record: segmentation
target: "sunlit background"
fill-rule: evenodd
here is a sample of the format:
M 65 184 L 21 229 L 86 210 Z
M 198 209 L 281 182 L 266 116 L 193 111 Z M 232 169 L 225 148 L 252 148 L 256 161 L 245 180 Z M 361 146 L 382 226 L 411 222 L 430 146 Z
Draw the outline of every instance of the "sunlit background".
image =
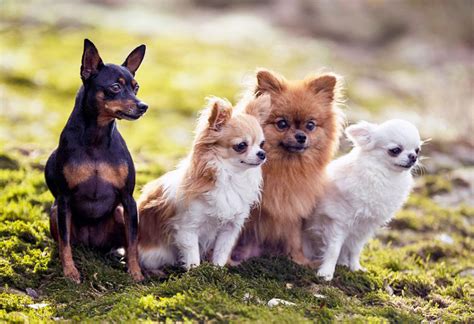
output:
M 205 96 L 216 95 L 237 101 L 245 83 L 251 81 L 257 67 L 267 67 L 293 80 L 318 71 L 333 71 L 345 77 L 346 99 L 345 109 L 349 123 L 362 119 L 374 122 L 396 117 L 410 120 L 420 128 L 423 137 L 433 140 L 424 150 L 431 158 L 424 161 L 426 173 L 435 172 L 446 165 L 456 168 L 474 163 L 472 130 L 474 114 L 473 73 L 474 24 L 472 1 L 338 1 L 202 0 L 154 1 L 150 0 L 32 1 L 1 0 L 0 33 L 0 144 L 8 150 L 35 158 L 42 164 L 50 151 L 55 147 L 60 132 L 73 106 L 75 93 L 80 86 L 79 69 L 84 37 L 90 38 L 97 46 L 105 62 L 121 63 L 132 49 L 143 42 L 147 45 L 146 57 L 136 77 L 141 86 L 139 97 L 150 105 L 149 113 L 137 122 L 119 122 L 140 169 L 168 169 L 185 153 L 191 141 L 196 113 L 203 105 Z

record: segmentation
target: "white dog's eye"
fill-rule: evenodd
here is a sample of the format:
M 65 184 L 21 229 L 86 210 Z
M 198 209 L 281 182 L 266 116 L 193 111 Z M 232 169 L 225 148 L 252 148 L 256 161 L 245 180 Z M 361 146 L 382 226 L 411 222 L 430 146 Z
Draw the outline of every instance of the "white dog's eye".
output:
M 396 147 L 388 150 L 388 154 L 393 157 L 398 156 L 402 151 L 402 149 L 400 147 Z

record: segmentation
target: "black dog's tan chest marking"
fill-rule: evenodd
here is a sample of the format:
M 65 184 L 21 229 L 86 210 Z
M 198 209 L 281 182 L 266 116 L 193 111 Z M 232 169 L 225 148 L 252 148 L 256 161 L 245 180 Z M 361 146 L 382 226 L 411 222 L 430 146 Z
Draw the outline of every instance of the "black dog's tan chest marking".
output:
M 116 165 L 104 162 L 84 162 L 82 163 L 74 163 L 65 165 L 63 172 L 64 175 L 69 187 L 73 188 L 82 183 L 94 177 L 97 177 L 104 181 L 109 183 L 118 188 L 124 188 L 128 175 L 128 164 L 123 163 Z

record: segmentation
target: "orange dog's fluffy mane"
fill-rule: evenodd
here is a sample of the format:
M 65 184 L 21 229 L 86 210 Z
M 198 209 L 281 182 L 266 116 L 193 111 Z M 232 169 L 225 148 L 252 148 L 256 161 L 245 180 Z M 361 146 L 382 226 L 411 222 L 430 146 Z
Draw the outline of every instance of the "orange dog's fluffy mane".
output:
M 245 245 L 245 241 L 261 245 L 278 246 L 284 253 L 288 253 L 298 262 L 297 257 L 293 255 L 294 249 L 300 249 L 301 223 L 311 212 L 322 193 L 324 185 L 324 170 L 337 151 L 344 123 L 342 87 L 342 78 L 332 73 L 308 76 L 302 80 L 291 81 L 269 70 L 259 69 L 256 75 L 256 82 L 247 88 L 239 105 L 245 105 L 264 94 L 271 94 L 271 113 L 266 122 L 262 124 L 267 143 L 265 149 L 267 153 L 268 161 L 263 167 L 263 177 L 264 181 L 262 199 L 260 207 L 253 210 L 250 220 L 247 224 L 240 243 Z M 281 133 L 275 128 L 275 119 L 279 116 L 287 116 L 296 120 L 307 120 L 309 116 L 317 121 L 320 127 L 312 140 L 312 145 L 303 154 L 285 152 L 276 144 Z

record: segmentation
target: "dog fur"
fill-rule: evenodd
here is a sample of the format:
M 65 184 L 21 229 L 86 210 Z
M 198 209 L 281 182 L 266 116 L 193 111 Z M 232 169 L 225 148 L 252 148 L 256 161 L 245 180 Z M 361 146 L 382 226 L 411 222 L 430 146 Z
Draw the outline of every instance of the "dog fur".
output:
M 260 124 L 268 115 L 270 106 L 270 96 L 263 96 L 251 103 L 242 111 L 234 111 L 229 102 L 216 98 L 211 99 L 208 108 L 203 111 L 198 123 L 195 140 L 190 155 L 173 171 L 146 185 L 138 204 L 140 217 L 139 228 L 139 258 L 143 268 L 152 271 L 159 270 L 163 265 L 182 263 L 187 270 L 198 265 L 211 254 L 210 262 L 221 267 L 226 264 L 245 219 L 249 216 L 250 208 L 258 202 L 262 180 L 261 167 L 266 158 L 262 148 L 264 137 Z
M 263 166 L 263 177 L 264 181 L 261 204 L 254 208 L 232 255 L 233 263 L 238 263 L 251 257 L 255 257 L 265 254 L 273 255 L 278 254 L 288 255 L 298 264 L 312 264 L 302 252 L 302 224 L 304 219 L 308 217 L 322 192 L 324 181 L 324 170 L 337 150 L 344 116 L 338 106 L 341 101 L 341 79 L 334 74 L 312 75 L 302 80 L 290 81 L 273 72 L 261 69 L 256 73 L 256 85 L 252 90 L 250 101 L 255 100 L 265 94 L 271 95 L 271 113 L 262 125 L 266 140 L 266 149 L 269 161 Z M 287 121 L 288 127 L 280 129 L 282 118 Z M 309 129 L 310 121 L 315 128 Z M 244 104 L 249 99 L 242 99 Z M 298 142 L 302 137 L 305 141 Z
M 417 129 L 411 123 L 401 120 L 391 120 L 379 125 L 362 122 L 346 128 L 346 135 L 354 145 L 353 151 L 332 162 L 327 169 L 328 181 L 325 188 L 325 193 L 308 222 L 306 234 L 310 243 L 305 251 L 309 257 L 322 259 L 322 264 L 317 274 L 327 280 L 332 280 L 336 264 L 348 266 L 352 271 L 364 270 L 359 260 L 364 245 L 373 235 L 376 230 L 390 221 L 394 214 L 403 204 L 409 195 L 413 182 L 411 170 L 416 164 L 420 148 L 420 139 Z

